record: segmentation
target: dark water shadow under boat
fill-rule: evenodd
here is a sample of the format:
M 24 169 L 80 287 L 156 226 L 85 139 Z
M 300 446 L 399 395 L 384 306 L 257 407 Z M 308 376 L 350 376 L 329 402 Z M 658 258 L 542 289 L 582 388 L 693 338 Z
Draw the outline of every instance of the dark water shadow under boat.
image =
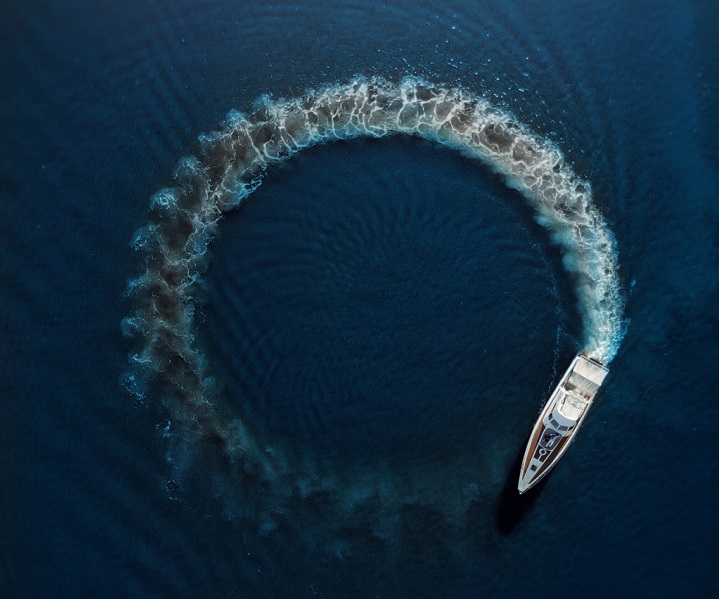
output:
M 518 491 L 518 483 L 521 465 L 525 447 L 523 445 L 517 457 L 509 471 L 501 492 L 498 498 L 495 516 L 495 524 L 498 532 L 504 536 L 510 536 L 526 514 L 530 512 L 545 487 L 548 476 L 540 481 L 524 494 L 520 495 Z

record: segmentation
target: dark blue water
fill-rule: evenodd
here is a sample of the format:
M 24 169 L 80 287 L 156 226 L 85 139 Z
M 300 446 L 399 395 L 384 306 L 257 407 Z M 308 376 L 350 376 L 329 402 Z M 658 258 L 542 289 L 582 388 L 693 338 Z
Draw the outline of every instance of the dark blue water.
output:
M 0 21 L 1 128 L 0 193 L 0 360 L 2 509 L 0 590 L 3 596 L 380 596 L 384 597 L 510 595 L 567 589 L 581 595 L 704 596 L 717 590 L 719 477 L 712 463 L 717 454 L 719 166 L 719 50 L 714 31 L 719 12 L 714 2 L 501 2 L 287 3 L 8 3 Z M 149 196 L 170 182 L 177 159 L 197 151 L 196 135 L 213 129 L 230 108 L 248 109 L 260 94 L 291 95 L 358 74 L 378 74 L 395 80 L 409 74 L 474 89 L 558 144 L 578 174 L 592 181 L 597 204 L 616 234 L 630 326 L 599 400 L 572 449 L 538 492 L 517 500 L 515 462 L 551 384 L 582 344 L 581 324 L 560 255 L 518 196 L 491 173 L 449 150 L 412 139 L 361 140 L 313 148 L 270 172 L 261 188 L 222 223 L 207 278 L 199 332 L 228 399 L 228 419 L 241 414 L 257 436 L 292 457 L 290 477 L 301 480 L 309 463 L 327 480 L 325 494 L 314 492 L 269 515 L 263 488 L 239 488 L 221 453 L 206 446 L 179 468 L 166 462 L 168 413 L 151 397 L 140 403 L 120 390 L 129 347 L 118 325 L 129 309 L 122 294 L 139 267 L 128 241 L 146 220 Z M 325 521 L 338 497 L 354 506 L 353 519 L 331 527 Z M 386 495 L 362 495 L 380 482 Z

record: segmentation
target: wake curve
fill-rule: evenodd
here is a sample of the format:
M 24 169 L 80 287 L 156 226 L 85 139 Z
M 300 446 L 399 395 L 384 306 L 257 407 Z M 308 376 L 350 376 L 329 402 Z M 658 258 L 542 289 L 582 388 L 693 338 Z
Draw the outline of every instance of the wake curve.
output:
M 267 168 L 308 147 L 334 140 L 405 134 L 432 140 L 479 160 L 504 177 L 507 184 L 522 193 L 534 211 L 536 220 L 549 230 L 552 241 L 562 249 L 564 268 L 573 276 L 584 329 L 584 353 L 606 365 L 612 360 L 621 341 L 623 326 L 616 243 L 605 220 L 593 204 L 590 184 L 576 175 L 555 145 L 535 135 L 507 114 L 465 89 L 437 86 L 416 78 L 407 78 L 396 84 L 380 78 L 357 78 L 346 84 L 334 84 L 290 100 L 261 97 L 250 115 L 231 111 L 221 131 L 200 136 L 201 155 L 182 159 L 175 173 L 176 186 L 158 191 L 150 202 L 150 222 L 136 233 L 131 246 L 142 255 L 143 272 L 128 284 L 128 294 L 135 304 L 132 314 L 123 320 L 123 332 L 137 341 L 137 351 L 131 354 L 127 386 L 135 395 L 157 392 L 181 426 L 205 439 L 215 440 L 251 479 L 281 480 L 284 460 L 263 450 L 241 422 L 218 409 L 219 392 L 195 334 L 195 304 L 199 281 L 208 264 L 208 248 L 223 213 L 238 207 L 261 183 Z

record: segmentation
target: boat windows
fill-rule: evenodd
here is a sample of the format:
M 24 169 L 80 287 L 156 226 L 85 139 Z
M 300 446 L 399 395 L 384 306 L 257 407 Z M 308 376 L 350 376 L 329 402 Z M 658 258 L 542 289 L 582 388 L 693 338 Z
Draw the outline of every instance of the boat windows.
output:
M 562 425 L 561 426 L 555 418 L 550 414 L 547 419 L 554 429 L 558 431 L 563 432 L 570 430 L 573 426 Z

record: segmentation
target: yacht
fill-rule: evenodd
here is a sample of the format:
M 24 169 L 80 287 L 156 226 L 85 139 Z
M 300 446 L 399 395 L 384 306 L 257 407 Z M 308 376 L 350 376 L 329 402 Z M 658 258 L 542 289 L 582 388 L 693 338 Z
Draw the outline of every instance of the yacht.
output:
M 550 471 L 565 452 L 579 429 L 608 371 L 605 366 L 580 353 L 574 359 L 554 391 L 535 424 L 525 451 L 521 467 L 518 488 L 520 494 L 525 492 L 540 481 Z

